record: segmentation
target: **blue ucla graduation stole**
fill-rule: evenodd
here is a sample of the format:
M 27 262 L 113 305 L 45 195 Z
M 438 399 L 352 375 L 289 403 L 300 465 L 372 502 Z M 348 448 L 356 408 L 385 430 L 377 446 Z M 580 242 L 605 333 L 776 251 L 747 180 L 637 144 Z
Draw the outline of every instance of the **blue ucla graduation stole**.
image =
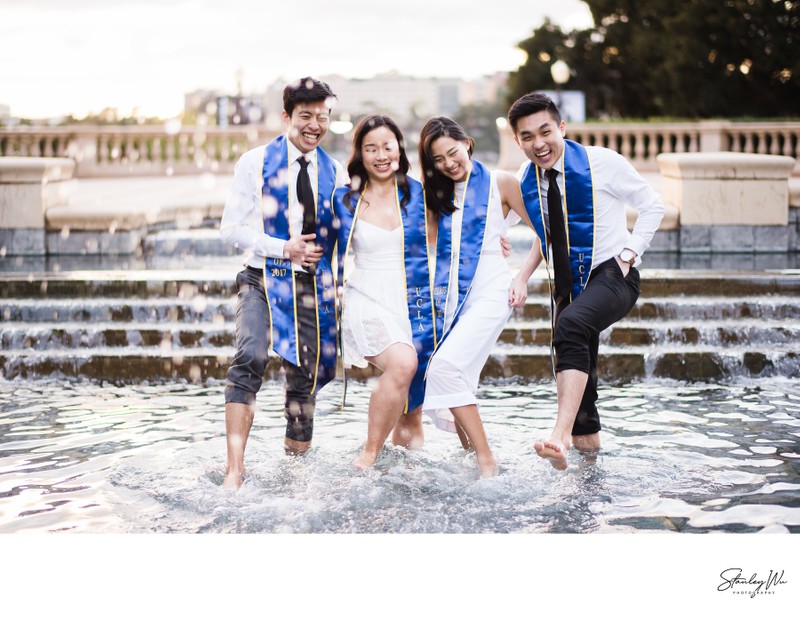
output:
M 447 332 L 444 331 L 447 301 L 456 301 L 454 316 L 448 331 L 455 325 L 460 311 L 471 287 L 479 261 L 485 233 L 491 187 L 491 172 L 480 162 L 472 159 L 472 167 L 465 186 L 463 209 L 459 230 L 454 235 L 453 224 L 453 215 L 440 215 L 438 225 L 434 295 L 436 311 L 436 345 L 440 345 Z M 457 266 L 457 287 L 450 287 L 451 269 L 453 265 Z
M 561 169 L 563 176 L 561 188 L 566 221 L 570 261 L 573 283 L 571 300 L 575 299 L 586 286 L 591 274 L 594 245 L 595 223 L 594 193 L 591 166 L 585 147 L 573 141 L 565 140 Z M 543 210 L 540 201 L 539 169 L 530 161 L 521 179 L 521 187 L 523 198 L 527 211 L 542 245 L 543 258 L 547 261 L 549 241 L 546 234 Z
M 428 362 L 434 346 L 434 314 L 431 296 L 424 200 L 422 185 L 414 179 L 409 177 L 410 195 L 403 209 L 401 205 L 403 194 L 396 185 L 397 203 L 403 228 L 404 282 L 413 342 L 418 355 L 418 367 L 409 389 L 405 412 L 413 410 L 422 404 L 424 396 L 424 380 Z M 356 210 L 352 213 L 344 202 L 345 195 L 350 191 L 350 187 L 339 187 L 334 194 L 334 210 L 339 221 L 339 279 L 343 279 L 344 263 L 350 252 L 353 228 L 359 217 L 361 196 L 352 196 Z
M 336 232 L 330 201 L 335 187 L 337 165 L 322 149 L 317 147 L 317 234 L 315 243 L 323 248 L 323 256 L 317 265 L 314 279 L 318 332 L 317 347 L 318 351 L 314 371 L 314 392 L 333 379 L 336 372 L 337 329 L 336 325 L 335 292 L 332 267 L 333 253 L 336 241 Z M 270 349 L 295 366 L 300 366 L 298 338 L 297 309 L 298 301 L 304 298 L 297 295 L 291 260 L 282 258 L 267 258 L 264 273 L 265 289 L 270 310 Z M 266 146 L 263 165 L 262 212 L 265 232 L 277 238 L 288 240 L 292 237 L 288 217 L 294 194 L 288 186 L 289 160 L 287 140 L 285 136 L 279 136 Z

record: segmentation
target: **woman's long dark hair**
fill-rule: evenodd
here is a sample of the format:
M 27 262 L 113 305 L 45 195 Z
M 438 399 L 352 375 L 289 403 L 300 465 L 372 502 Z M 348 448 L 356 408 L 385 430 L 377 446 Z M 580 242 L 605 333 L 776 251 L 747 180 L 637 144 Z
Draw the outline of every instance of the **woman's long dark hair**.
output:
M 451 119 L 443 116 L 428 119 L 420 134 L 419 151 L 420 165 L 427 207 L 437 215 L 451 215 L 456 209 L 454 199 L 455 183 L 452 179 L 441 173 L 435 165 L 432 154 L 432 144 L 441 137 L 449 137 L 467 143 L 469 157 L 473 154 L 474 142 L 460 125 Z
M 410 195 L 410 188 L 407 178 L 407 174 L 410 168 L 410 164 L 406 154 L 403 135 L 396 123 L 388 116 L 376 114 L 368 116 L 361 120 L 354 130 L 352 152 L 348 164 L 348 172 L 351 182 L 351 190 L 344 196 L 344 202 L 351 212 L 355 211 L 352 200 L 353 196 L 360 196 L 366 187 L 369 177 L 363 162 L 362 146 L 364 138 L 370 131 L 386 126 L 396 137 L 399 147 L 399 161 L 396 175 L 398 186 L 403 194 L 400 208 L 404 209 Z

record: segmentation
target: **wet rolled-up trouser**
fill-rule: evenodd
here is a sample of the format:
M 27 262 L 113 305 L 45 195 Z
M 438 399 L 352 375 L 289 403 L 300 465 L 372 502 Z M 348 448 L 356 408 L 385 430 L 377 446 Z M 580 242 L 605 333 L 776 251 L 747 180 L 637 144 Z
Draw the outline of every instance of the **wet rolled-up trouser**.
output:
M 577 298 L 557 313 L 553 341 L 556 357 L 556 373 L 570 369 L 576 369 L 588 374 L 588 380 L 572 432 L 573 435 L 593 434 L 600 430 L 599 414 L 596 407 L 597 395 L 597 365 L 599 346 L 599 333 L 621 319 L 632 309 L 640 294 L 640 274 L 633 265 L 625 277 L 615 258 L 610 258 L 593 270 L 586 287 Z
M 236 353 L 228 370 L 225 391 L 225 402 L 253 405 L 257 394 L 263 383 L 264 374 L 269 361 L 270 313 L 264 289 L 262 270 L 247 266 L 237 276 L 238 298 L 236 316 Z M 311 301 L 298 300 L 297 310 L 300 366 L 296 366 L 284 359 L 282 364 L 285 372 L 285 416 L 287 423 L 286 438 L 299 441 L 311 441 L 313 432 L 313 421 L 315 402 L 313 371 L 316 363 L 318 338 L 314 294 L 314 281 L 312 276 L 303 272 L 294 272 L 297 295 L 313 297 Z

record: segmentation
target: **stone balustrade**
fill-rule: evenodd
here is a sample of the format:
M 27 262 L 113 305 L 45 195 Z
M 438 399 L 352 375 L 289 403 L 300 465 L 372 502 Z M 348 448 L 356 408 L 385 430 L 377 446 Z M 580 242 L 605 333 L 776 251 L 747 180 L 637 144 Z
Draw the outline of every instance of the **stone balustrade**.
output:
M 172 177 L 148 177 L 99 180 L 74 178 L 77 159 L 42 157 L 0 157 L 0 255 L 110 254 L 140 254 L 144 237 L 153 229 L 172 226 L 192 227 L 218 218 L 231 176 L 204 172 L 199 175 L 183 175 L 173 170 Z M 656 161 L 661 173 L 649 175 L 656 180 L 668 211 L 651 249 L 666 252 L 691 253 L 745 252 L 800 253 L 800 189 L 797 178 L 791 177 L 798 164 L 793 157 L 729 151 L 660 152 Z M 171 154 L 162 148 L 154 153 L 145 136 L 127 136 L 124 141 L 94 135 L 91 147 L 105 147 L 93 164 L 109 169 L 111 162 L 124 176 L 137 169 L 154 169 L 153 176 L 170 174 L 156 171 L 156 163 L 167 169 L 179 164 L 196 169 L 201 159 L 217 165 L 233 164 L 238 155 L 230 144 L 223 154 L 213 152 L 207 138 L 181 141 L 180 135 L 166 135 Z M 106 196 L 81 202 L 75 193 L 81 183 L 108 184 Z M 79 146 L 79 137 L 62 136 L 67 148 Z M 55 150 L 56 140 L 37 144 L 40 153 L 48 146 Z M 635 211 L 630 209 L 629 226 L 635 221 Z M 141 194 L 142 186 L 151 194 L 146 200 Z M 248 136 L 238 142 L 251 143 Z
M 85 126 L 0 128 L 0 157 L 56 157 L 73 158 L 76 162 L 75 177 L 179 175 L 209 172 L 230 173 L 239 155 L 249 148 L 266 142 L 282 131 L 261 126 L 237 126 L 226 128 L 190 126 L 168 123 L 161 126 Z M 567 137 L 584 144 L 606 146 L 626 156 L 638 170 L 658 172 L 657 156 L 662 153 L 688 153 L 722 151 L 780 155 L 800 159 L 800 122 L 736 123 L 725 121 L 704 121 L 677 123 L 567 123 Z M 524 160 L 524 156 L 515 143 L 510 128 L 501 129 L 499 168 L 514 171 Z M 799 162 L 794 174 L 800 174 Z
M 260 126 L 243 126 L 227 128 L 185 127 L 168 123 L 162 126 L 85 126 L 0 128 L 0 157 L 71 158 L 76 162 L 75 177 L 112 177 L 162 175 L 180 175 L 210 172 L 230 173 L 236 161 L 243 152 L 274 137 L 279 131 Z
M 726 121 L 705 121 L 693 123 L 567 123 L 566 137 L 585 145 L 599 145 L 615 150 L 624 156 L 640 171 L 658 171 L 657 155 L 664 153 L 733 152 L 780 155 L 800 159 L 800 122 L 752 123 L 734 123 Z M 526 158 L 514 140 L 512 130 L 507 127 L 500 130 L 500 151 L 499 168 L 515 171 Z M 800 162 L 794 168 L 800 171 Z

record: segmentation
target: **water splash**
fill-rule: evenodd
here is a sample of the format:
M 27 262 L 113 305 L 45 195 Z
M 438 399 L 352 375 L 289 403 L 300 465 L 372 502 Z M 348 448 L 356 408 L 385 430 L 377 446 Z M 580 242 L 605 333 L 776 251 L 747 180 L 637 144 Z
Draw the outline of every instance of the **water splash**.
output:
M 222 384 L 181 384 L 114 387 L 90 382 L 0 381 L 0 496 L 4 505 L 0 533 L 54 531 L 137 533 L 582 533 L 670 531 L 697 532 L 800 531 L 796 494 L 800 487 L 799 398 L 792 380 L 772 379 L 720 385 L 658 381 L 601 388 L 600 404 L 604 427 L 602 452 L 592 459 L 573 454 L 571 467 L 562 474 L 534 456 L 532 440 L 547 434 L 556 411 L 552 384 L 500 381 L 482 383 L 479 396 L 489 439 L 500 461 L 500 477 L 480 480 L 473 455 L 462 450 L 452 436 L 426 425 L 426 444 L 419 452 L 386 446 L 372 470 L 357 474 L 350 464 L 365 438 L 369 384 L 350 384 L 346 409 L 339 409 L 340 385 L 325 388 L 319 402 L 313 450 L 303 459 L 283 455 L 282 384 L 265 383 L 248 449 L 246 483 L 237 494 L 220 489 L 225 458 Z

